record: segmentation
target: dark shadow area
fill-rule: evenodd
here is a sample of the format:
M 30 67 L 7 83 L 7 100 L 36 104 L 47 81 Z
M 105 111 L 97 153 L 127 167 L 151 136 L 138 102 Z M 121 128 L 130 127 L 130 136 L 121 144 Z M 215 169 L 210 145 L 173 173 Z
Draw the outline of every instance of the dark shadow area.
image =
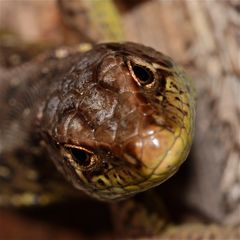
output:
M 99 202 L 89 199 L 75 199 L 64 202 L 42 207 L 34 207 L 24 208 L 16 210 L 17 214 L 24 218 L 28 218 L 27 221 L 31 220 L 40 222 L 62 229 L 70 230 L 70 231 L 74 230 L 88 237 L 92 238 L 106 234 L 110 234 L 113 230 L 111 215 L 109 209 L 108 204 Z
M 116 5 L 119 9 L 121 12 L 125 12 L 129 11 L 138 5 L 143 4 L 145 2 L 150 1 L 148 0 L 131 0 L 127 1 L 119 0 L 114 0 L 114 1 Z

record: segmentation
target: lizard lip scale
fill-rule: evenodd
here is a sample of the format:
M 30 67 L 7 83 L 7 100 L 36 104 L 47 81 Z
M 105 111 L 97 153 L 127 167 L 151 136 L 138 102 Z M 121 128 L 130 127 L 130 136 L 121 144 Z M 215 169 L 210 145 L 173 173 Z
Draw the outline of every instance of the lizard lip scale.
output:
M 12 146 L 11 137 L 16 129 L 12 128 L 1 130 L 6 137 L 5 144 L 24 152 L 24 147 L 30 149 L 38 148 L 37 153 L 42 160 L 42 165 L 35 169 L 41 174 L 43 163 L 48 165 L 52 160 L 59 172 L 77 188 L 83 190 L 91 196 L 106 201 L 117 199 L 122 199 L 160 184 L 176 172 L 180 165 L 186 158 L 191 145 L 194 119 L 194 102 L 191 85 L 184 73 L 170 58 L 151 48 L 138 44 L 126 42 L 128 43 L 108 43 L 96 45 L 90 50 L 83 53 L 73 49 L 66 50 L 64 55 L 54 54 L 46 55 L 36 59 L 29 71 L 30 76 L 26 76 L 21 86 L 16 92 L 16 96 L 29 96 L 30 102 L 18 101 L 12 110 L 15 114 L 15 119 L 21 119 L 22 124 L 19 128 L 26 145 L 16 142 Z M 21 164 L 28 164 L 27 161 L 34 162 L 35 153 L 29 153 L 28 161 L 23 160 Z M 21 115 L 19 109 L 23 111 L 30 108 L 29 114 L 25 116 Z M 32 76 L 38 77 L 39 81 L 34 81 Z M 6 112 L 6 116 L 10 118 L 10 114 Z M 50 188 L 50 191 L 57 191 Z

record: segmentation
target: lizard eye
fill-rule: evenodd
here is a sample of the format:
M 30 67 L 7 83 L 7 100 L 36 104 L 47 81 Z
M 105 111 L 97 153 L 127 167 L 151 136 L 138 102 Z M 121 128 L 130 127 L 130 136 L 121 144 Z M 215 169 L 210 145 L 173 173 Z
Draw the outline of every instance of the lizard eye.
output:
M 130 70 L 135 81 L 137 81 L 137 83 L 143 86 L 151 86 L 154 81 L 154 75 L 151 70 L 144 66 L 136 64 L 131 64 L 131 68 Z
M 68 156 L 67 157 L 70 161 L 76 163 L 73 165 L 76 165 L 81 168 L 84 169 L 88 169 L 94 166 L 96 162 L 96 158 L 93 152 L 90 151 L 85 148 L 81 147 L 77 147 L 69 145 L 65 145 L 65 148 L 68 154 L 67 154 Z
M 83 166 L 85 167 L 90 165 L 91 163 L 91 155 L 87 152 L 81 149 L 73 148 L 71 148 L 70 151 L 72 156 L 74 160 L 78 165 Z

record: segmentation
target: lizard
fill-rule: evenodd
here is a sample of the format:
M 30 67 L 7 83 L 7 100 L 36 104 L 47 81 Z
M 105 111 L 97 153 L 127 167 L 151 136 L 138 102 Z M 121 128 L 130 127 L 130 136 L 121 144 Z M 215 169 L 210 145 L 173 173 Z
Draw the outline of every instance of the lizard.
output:
M 23 73 L 27 73 L 26 74 L 26 76 L 22 78 L 26 79 L 29 77 L 27 76 L 29 73 L 31 77 L 32 76 L 31 74 L 40 71 L 38 70 L 43 71 L 41 74 L 46 74 L 46 81 L 48 81 L 48 76 L 51 76 L 51 71 L 52 71 L 51 67 L 52 67 L 51 63 L 48 63 L 52 61 L 53 65 L 53 73 L 56 69 L 55 68 L 57 64 L 55 63 L 59 62 L 60 66 L 59 68 L 62 70 L 61 67 L 62 69 L 61 61 L 65 60 L 69 58 L 70 59 L 72 58 L 72 54 L 75 55 L 73 54 L 79 51 L 75 49 L 74 50 L 68 49 L 58 49 L 53 53 L 49 55 L 41 57 L 43 58 L 41 60 L 41 58 L 36 60 L 35 64 L 39 66 L 36 69 L 32 63 L 30 65 L 26 64 L 26 66 L 22 66 L 20 69 L 22 70 L 14 70 L 16 71 L 12 73 L 10 72 L 5 74 L 5 77 L 2 73 L 3 79 L 7 79 L 12 78 L 13 80 L 12 85 L 13 89 L 9 88 L 10 89 L 9 92 L 11 92 L 16 86 L 16 81 L 18 84 L 18 80 L 16 80 L 16 74 L 18 75 L 19 72 Z M 143 63 L 145 59 L 140 59 L 139 61 L 139 57 L 138 55 L 141 47 L 145 49 L 145 47 L 141 46 L 137 48 L 136 46 L 135 46 L 138 50 L 135 53 L 136 56 L 133 57 L 134 61 L 135 61 L 133 64 L 130 60 L 130 62 L 128 65 L 127 63 L 128 69 L 132 75 L 131 75 L 134 81 L 139 84 L 140 87 L 141 85 L 142 84 L 138 83 L 140 78 L 142 78 L 141 74 L 144 74 L 144 70 L 143 72 L 141 72 L 142 70 L 140 69 L 144 69 L 146 71 L 149 71 L 149 68 L 152 72 L 157 71 L 152 68 L 152 67 L 148 65 L 149 63 L 148 61 L 148 64 L 144 63 L 144 64 Z M 190 105 L 192 104 L 189 111 L 190 111 L 190 117 L 191 121 L 192 121 L 194 113 L 193 109 L 194 101 L 192 95 L 193 95 L 190 83 L 189 84 L 189 80 L 182 71 L 177 68 L 175 64 L 174 65 L 174 76 L 174 77 L 170 76 L 170 80 L 169 81 L 169 76 L 167 76 L 168 81 L 165 82 L 167 82 L 165 86 L 166 88 L 170 88 L 168 90 L 172 87 L 174 88 L 175 87 L 171 86 L 171 79 L 177 78 L 179 80 L 178 78 L 180 77 L 180 79 L 182 78 L 185 83 L 186 80 L 187 84 L 187 92 L 191 94 L 188 95 L 190 96 L 188 100 L 189 101 L 188 104 L 190 103 Z M 63 155 L 68 158 L 71 154 L 71 157 L 69 157 L 74 159 L 72 156 L 74 156 L 74 154 L 78 154 L 76 155 L 80 154 L 81 158 L 85 158 L 89 159 L 88 154 L 93 155 L 95 154 L 87 148 L 79 146 L 76 147 L 74 144 L 65 144 L 63 152 L 64 151 L 66 150 L 67 153 L 64 153 Z M 44 202 L 45 201 L 47 202 L 52 198 L 48 196 L 48 197 L 44 194 L 43 196 L 37 197 L 36 196 L 38 195 L 34 194 L 31 194 L 32 193 L 28 194 L 21 194 L 17 196 L 16 197 L 13 201 L 14 202 L 18 204 L 21 204 L 22 199 L 24 201 L 22 202 L 29 204 L 29 200 L 31 204 L 32 203 L 34 198 L 34 201 L 38 202 L 39 200 L 40 202 L 42 201 Z M 8 130 L 5 129 L 5 126 L 7 125 L 3 125 L 4 131 L 2 132 L 6 131 L 7 132 L 6 136 L 9 136 L 10 140 L 10 143 L 12 143 L 11 140 L 12 142 L 11 138 L 16 136 L 16 132 L 19 133 L 19 136 L 25 136 L 24 133 L 25 135 L 27 131 L 25 131 L 28 126 L 29 126 L 29 122 L 27 121 L 22 121 L 25 125 L 26 123 L 26 128 L 21 128 L 20 132 L 18 132 L 18 126 L 17 128 L 17 132 L 15 128 L 14 130 L 14 134 L 10 133 L 9 135 Z M 38 159 L 40 158 L 36 156 L 39 154 L 38 150 L 34 149 L 34 147 L 32 146 L 28 149 L 28 153 L 25 152 L 25 150 L 23 155 L 22 154 L 21 150 L 20 153 L 18 152 L 19 155 L 22 156 L 28 156 L 30 153 L 30 157 L 25 159 L 30 162 L 32 161 L 32 156 L 34 156 L 33 160 L 34 159 L 40 160 Z M 180 162 L 184 161 L 182 159 L 184 159 L 186 158 L 186 154 L 189 150 L 190 142 L 191 142 L 192 128 L 193 123 L 191 123 L 190 126 L 190 131 L 191 133 L 187 136 L 191 139 L 187 141 L 187 143 L 188 149 L 183 151 L 185 156 L 183 157 Z M 116 45 L 115 48 L 113 43 L 112 45 L 112 49 L 109 47 L 109 49 L 113 50 L 116 50 L 116 52 L 120 50 L 124 52 L 125 51 L 126 53 L 128 49 L 127 48 L 125 49 L 124 45 L 120 45 L 114 44 Z M 34 88 L 33 92 L 29 94 L 30 102 L 32 98 L 33 99 L 35 99 L 31 97 L 31 94 L 35 97 L 35 93 L 37 96 L 38 88 L 40 88 L 42 87 L 39 87 L 35 88 Z M 166 57 L 163 55 L 161 55 L 161 59 L 162 58 L 169 63 L 169 60 L 171 62 L 170 63 L 174 63 L 172 60 L 167 57 Z M 8 146 L 8 142 L 6 141 L 5 143 L 5 139 L 9 140 L 7 139 L 9 138 L 4 138 L 2 145 L 7 146 Z M 7 156 L 6 160 L 7 159 L 13 159 L 17 157 L 15 156 Z M 35 171 L 31 171 L 31 168 L 29 172 L 30 179 Z M 20 106 L 20 109 L 17 110 L 15 114 L 18 114 L 22 112 L 21 110 L 22 110 Z M 101 179 L 99 180 L 103 180 L 103 182 L 99 181 L 101 182 L 100 186 L 102 184 L 106 184 L 106 180 Z M 134 45 L 135 44 L 129 44 L 130 48 L 130 52 L 131 52 L 131 47 L 134 48 Z M 107 46 L 104 45 L 100 45 L 99 48 L 104 48 L 104 47 L 105 46 L 105 48 L 108 48 Z M 90 191 L 89 193 L 90 195 L 94 195 L 96 193 L 92 193 L 95 191 Z M 29 107 L 28 102 L 27 104 L 27 100 L 23 105 Z M 164 103 L 164 96 L 160 96 L 159 99 L 163 99 L 162 100 Z M 57 182 L 59 181 L 60 176 L 56 176 Z M 133 157 L 127 160 L 130 161 L 134 161 Z M 170 121 L 168 119 L 168 122 L 175 121 L 172 118 L 172 121 L 170 116 Z M 41 119 L 37 121 L 40 121 L 40 123 L 37 123 L 41 126 L 42 125 L 41 120 Z M 9 199 L 11 198 L 6 198 L 5 202 L 9 202 Z M 164 71 L 167 69 L 161 68 L 162 67 L 161 65 L 160 69 Z M 146 72 L 147 73 L 146 76 L 150 77 L 147 75 L 152 73 L 151 72 Z M 66 170 L 60 169 L 61 172 L 67 171 L 69 170 Z M 5 173 L 7 172 L 9 168 L 5 168 Z M 149 48 L 148 50 L 151 52 L 154 51 Z M 34 152 L 31 153 L 31 150 L 29 153 L 29 149 L 30 149 Z M 42 67 L 40 69 L 39 67 L 42 63 Z M 58 142 L 58 148 L 60 144 L 62 143 Z M 23 184 L 24 188 L 26 185 L 24 182 Z M 178 93 L 182 91 L 178 89 Z M 50 187 L 50 191 L 52 194 L 52 190 Z M 172 173 L 170 170 L 170 175 L 172 175 Z M 21 181 L 19 181 L 20 186 L 21 185 Z M 163 64 L 163 65 L 167 63 L 166 62 L 161 64 Z M 94 51 L 96 49 L 94 49 L 90 51 Z M 83 55 L 85 54 L 81 53 L 79 54 Z M 63 66 L 67 68 L 69 66 Z M 171 94 L 167 97 L 171 98 L 170 96 Z M 40 153 L 40 156 L 42 156 L 42 153 Z M 164 176 L 164 179 L 168 177 Z M 162 181 L 158 181 L 158 185 L 160 182 Z M 132 190 L 135 192 L 136 190 L 137 189 Z M 58 196 L 58 194 L 55 194 L 55 196 Z M 40 116 L 43 114 L 39 113 Z M 86 191 L 88 192 L 89 191 L 85 189 L 85 191 Z M 20 105 L 22 105 L 23 104 L 21 102 Z M 56 186 L 54 182 L 54 187 Z M 23 196 L 22 198 L 18 196 Z M 137 62 L 138 63 L 137 65 L 135 62 Z M 174 97 L 173 91 L 172 94 Z M 81 149 L 80 153 L 79 154 L 79 149 L 80 151 Z M 58 165 L 59 165 L 59 163 L 55 164 Z M 77 185 L 75 182 L 74 185 Z M 82 188 L 82 185 L 79 187 Z M 39 187 L 33 186 L 36 187 L 35 189 Z M 7 121 L 9 120 L 7 117 Z M 121 192 L 121 196 L 122 198 L 122 194 Z M 105 196 L 102 198 L 106 198 Z M 156 63 L 155 66 L 153 67 L 156 67 Z M 16 141 L 14 144 L 17 143 Z M 44 146 L 44 143 L 40 143 L 43 144 Z M 142 63 L 140 64 L 139 66 L 139 63 Z M 168 65 L 168 67 L 170 66 L 170 65 Z M 46 73 L 43 72 L 46 71 Z M 4 87 L 1 88 L 4 89 Z M 4 124 L 5 121 L 3 121 Z M 6 149 L 6 147 L 3 148 Z M 73 160 L 75 161 L 77 159 Z M 35 165 L 35 164 L 36 163 L 32 164 Z M 47 168 L 43 169 L 46 170 L 46 169 Z M 40 169 L 36 170 L 39 171 L 39 170 Z M 176 170 L 175 168 L 174 172 Z M 41 189 L 41 188 L 42 187 L 38 188 Z M 109 45 L 110 46 L 111 46 L 111 44 Z M 146 67 L 147 64 L 147 69 Z M 27 110 L 25 111 L 28 112 Z M 53 167 L 52 165 L 51 168 Z M 100 198 L 102 197 L 101 195 Z M 124 48 L 125 50 L 123 50 Z M 166 59 L 168 59 L 168 61 Z M 140 74 L 139 72 L 140 70 Z M 138 75 L 139 73 L 140 75 Z M 7 86 L 6 88 L 8 88 Z M 54 99 L 53 101 L 55 101 Z M 29 108 L 25 108 L 27 109 Z M 4 118 L 2 119 L 4 120 Z M 49 145 L 48 143 L 47 145 Z M 78 150 L 76 150 L 77 148 Z M 15 153 L 14 155 L 16 155 Z M 18 182 L 17 180 L 16 182 Z M 7 196 L 6 194 L 5 196 Z M 99 197 L 98 195 L 97 197 Z M 27 199 L 27 203 L 26 201 Z M 98 50 L 98 47 L 97 48 Z M 71 61 L 70 62 L 71 64 Z M 167 65 L 165 66 L 166 67 Z M 58 67 L 57 68 L 58 70 Z M 184 87 L 184 84 L 183 85 Z M 182 88 L 182 85 L 181 86 Z M 171 90 L 170 91 L 171 93 Z M 166 99 L 165 100 L 166 102 Z M 168 100 L 167 101 L 168 103 Z M 170 115 L 171 117 L 171 114 Z M 14 127 L 14 124 L 13 125 Z M 56 145 L 56 142 L 55 143 Z M 4 164 L 3 165 L 4 167 Z M 4 173 L 4 170 L 3 171 Z M 51 173 L 52 175 L 52 172 Z M 66 173 L 65 174 L 66 176 Z M 7 174 L 6 175 L 7 177 Z M 141 189 L 142 191 L 142 188 Z

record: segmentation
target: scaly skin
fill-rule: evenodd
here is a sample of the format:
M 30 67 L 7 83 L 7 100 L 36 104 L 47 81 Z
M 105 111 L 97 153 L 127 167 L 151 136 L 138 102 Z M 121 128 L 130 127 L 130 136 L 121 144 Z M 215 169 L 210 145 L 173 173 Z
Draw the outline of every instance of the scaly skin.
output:
M 21 89 L 17 88 L 20 92 L 10 98 L 1 96 L 12 104 L 16 103 L 15 108 L 10 114 L 6 114 L 9 110 L 9 105 L 3 103 L 1 108 L 4 118 L 0 119 L 3 127 L 1 130 L 4 135 L 4 141 L 1 142 L 2 149 L 1 162 L 1 192 L 1 205 L 13 205 L 17 206 L 21 205 L 44 204 L 60 199 L 64 194 L 68 196 L 68 190 L 70 187 L 57 173 L 51 163 L 51 159 L 46 158 L 44 145 L 39 144 L 39 138 L 32 138 L 35 131 L 39 131 L 46 128 L 45 122 L 50 124 L 48 135 L 51 131 L 57 135 L 57 127 L 52 127 L 60 122 L 56 120 L 50 121 L 45 119 L 54 110 L 41 107 L 37 119 L 36 125 L 41 127 L 32 128 L 32 124 L 28 123 L 32 121 L 32 115 L 22 114 L 26 107 L 40 106 L 38 102 L 42 95 L 44 97 L 48 94 L 46 88 L 51 88 L 48 75 L 56 74 L 53 80 L 62 78 L 56 73 L 56 69 L 62 70 L 70 68 L 73 70 L 72 65 L 78 57 L 80 48 L 74 49 L 59 49 L 46 56 L 38 58 L 33 62 L 11 72 L 4 72 L 2 75 L 1 90 L 6 94 L 13 94 L 17 83 L 28 84 L 32 86 L 29 81 L 36 83 L 35 87 L 31 87 L 26 91 L 21 92 Z M 135 199 L 117 204 L 115 206 L 116 227 L 122 224 L 120 233 L 124 232 L 128 236 L 153 236 L 164 239 L 197 239 L 201 237 L 204 239 L 209 239 L 230 238 L 235 239 L 239 238 L 239 230 L 232 228 L 221 228 L 217 226 L 210 226 L 186 224 L 181 226 L 174 226 L 167 224 L 166 217 L 161 208 L 158 197 L 153 195 L 148 195 L 139 202 Z M 129 78 L 134 84 L 139 82 L 131 71 L 133 65 L 126 64 L 125 66 L 128 72 Z M 169 92 L 169 86 L 168 81 L 172 81 L 172 77 L 164 75 L 167 80 L 165 86 L 166 90 L 160 93 Z M 71 86 L 67 78 L 63 78 L 64 88 L 61 87 L 56 89 L 61 91 L 67 87 Z M 43 138 L 48 148 L 54 144 L 43 133 Z M 176 95 L 172 92 L 166 98 L 173 99 Z M 167 119 L 171 120 L 171 111 L 166 109 L 165 114 L 170 113 Z M 46 102 L 55 97 L 54 90 Z M 52 155 L 56 155 L 56 149 L 49 149 Z M 130 60 L 135 61 L 140 64 L 139 59 L 135 57 Z M 74 177 L 76 176 L 65 173 L 64 177 Z M 109 46 L 114 48 L 119 47 L 119 45 L 114 44 Z M 37 80 L 41 71 L 41 76 L 42 82 Z M 172 162 L 172 158 L 166 158 L 163 160 Z M 87 182 L 86 188 L 95 182 Z M 71 88 L 67 88 L 66 97 L 71 90 Z M 63 132 L 70 130 L 59 127 Z M 127 227 L 126 223 L 131 223 L 131 228 Z M 62 98 L 63 103 L 69 97 Z M 146 63 L 141 62 L 141 66 L 146 66 Z M 58 157 L 56 164 L 59 168 L 59 162 Z M 150 125 L 150 130 L 156 129 Z M 9 130 L 9 126 L 16 126 L 13 128 Z M 105 45 L 101 45 L 100 48 L 105 48 Z M 63 107 L 70 106 L 72 104 L 67 104 Z M 40 121 L 44 115 L 45 120 Z M 56 108 L 61 112 L 61 107 Z M 125 106 L 129 106 L 129 100 Z M 24 84 L 22 90 L 26 89 Z M 120 87 L 125 87 L 122 83 Z M 139 88 L 143 86 L 135 85 Z M 17 97 L 18 101 L 13 101 Z M 46 114 L 40 112 L 44 110 Z M 74 146 L 72 144 L 66 148 Z M 64 65 L 61 64 L 65 59 Z M 76 134 L 77 137 L 82 134 Z M 159 179 L 162 181 L 162 175 Z M 62 136 L 66 136 L 61 132 Z M 104 139 L 102 133 L 101 138 Z M 75 178 L 71 180 L 75 182 Z M 162 232 L 160 236 L 158 232 Z M 168 174 L 163 176 L 168 177 Z M 121 211 L 122 217 L 119 214 Z M 27 138 L 30 137 L 31 141 Z M 135 46 L 131 44 L 129 46 Z M 175 123 L 181 123 L 177 121 Z
M 48 149 L 50 157 L 64 177 L 72 182 L 75 187 L 83 190 L 91 196 L 104 200 L 122 199 L 155 186 L 164 181 L 177 171 L 181 163 L 185 160 L 191 145 L 194 116 L 194 103 L 190 84 L 181 69 L 177 67 L 171 59 L 152 49 L 141 45 L 130 43 L 120 44 L 112 43 L 98 45 L 84 54 L 73 50 L 59 50 L 54 53 L 38 58 L 32 63 L 18 69 L 17 73 L 22 70 L 21 80 L 13 73 L 3 75 L 1 80 L 2 86 L 1 102 L 3 116 L 0 121 L 1 131 L 1 165 L 18 172 L 18 168 L 8 166 L 15 162 L 20 163 L 24 166 L 37 165 L 36 161 L 45 151 L 44 145 Z M 28 184 L 21 184 L 18 191 L 36 193 L 35 187 L 28 189 Z M 6 181 L 1 183 L 3 190 L 14 185 Z M 39 176 L 43 175 L 42 170 L 36 168 Z M 29 159 L 22 159 L 28 151 Z M 36 148 L 34 153 L 28 150 Z M 14 139 L 17 134 L 20 140 Z
M 197 239 L 201 238 L 206 239 L 217 239 L 221 238 L 228 239 L 239 239 L 239 230 L 231 228 L 220 228 L 216 226 L 211 226 L 195 225 L 188 224 L 178 227 L 169 225 L 166 229 L 161 235 L 161 239 Z M 55 191 L 54 195 L 48 194 L 52 190 L 50 186 L 50 191 L 45 188 L 40 187 L 38 183 L 34 182 L 36 179 L 31 183 L 29 185 L 29 177 L 23 176 L 27 179 L 25 179 L 18 173 L 14 183 L 12 181 L 12 187 L 15 182 L 16 186 L 24 187 L 28 186 L 31 191 L 28 191 L 22 194 L 16 194 L 15 192 L 9 191 L 9 185 L 5 183 L 1 183 L 3 185 L 2 189 L 8 189 L 7 194 L 1 197 L 2 204 L 10 203 L 14 205 L 25 204 L 27 205 L 35 203 L 46 203 L 60 197 Z M 156 234 L 157 236 L 156 229 L 162 231 L 163 222 L 165 222 L 164 219 L 158 218 L 151 218 L 155 221 L 159 222 L 158 224 L 152 225 L 153 222 L 150 219 L 149 215 L 145 210 L 146 214 L 142 217 L 144 218 L 144 223 L 140 226 L 147 229 L 150 225 L 150 232 L 151 231 L 150 235 Z M 25 175 L 31 176 L 32 173 L 41 172 L 43 171 L 38 168 L 35 168 L 35 162 L 33 165 L 34 170 L 29 167 L 24 166 L 25 168 Z M 2 165 L 1 170 L 2 176 L 11 177 L 8 170 L 9 170 L 8 166 Z M 62 180 L 57 174 L 57 177 L 54 176 L 53 186 L 54 190 Z M 18 71 L 18 76 L 20 72 L 22 76 L 28 73 L 28 67 L 24 67 L 21 71 Z M 187 143 L 191 143 L 191 133 L 189 136 L 184 128 L 183 135 L 187 136 Z M 12 165 L 18 168 L 17 162 L 18 160 L 10 154 L 10 158 L 13 160 Z M 186 117 L 184 124 L 188 125 L 190 121 Z M 7 76 L 16 77 L 16 72 Z M 183 141 L 178 138 L 178 144 L 181 145 Z M 49 168 L 53 169 L 47 165 L 44 170 L 48 169 L 47 172 L 49 172 Z M 170 85 L 166 85 L 166 90 L 170 90 Z M 193 101 L 192 95 L 186 97 L 188 100 L 192 98 Z M 26 136 L 20 130 L 20 136 Z M 183 155 L 186 155 L 187 150 L 183 151 Z M 42 196 L 41 194 L 42 190 L 46 192 Z M 30 158 L 32 162 L 32 153 L 30 153 Z M 151 228 L 154 226 L 160 227 L 155 229 Z M 172 98 L 176 95 L 172 92 Z M 186 128 L 191 129 L 192 125 Z M 17 182 L 21 178 L 21 183 Z M 168 82 L 171 83 L 171 77 Z M 138 219 L 138 222 L 141 222 L 141 219 Z M 173 148 L 178 151 L 177 147 Z M 173 158 L 173 162 L 177 160 Z M 29 168 L 31 170 L 28 175 Z M 184 80 L 187 77 L 183 76 Z M 192 108 L 190 111 L 192 115 Z M 25 150 L 29 152 L 29 149 Z M 34 194 L 31 194 L 33 190 Z M 135 207 L 134 203 L 132 206 Z M 157 237 L 160 239 L 160 236 Z M 183 102 L 185 103 L 185 99 Z M 138 235 L 142 233 L 138 233 Z M 30 68 L 31 71 L 31 65 Z M 187 83 L 188 86 L 188 80 Z

